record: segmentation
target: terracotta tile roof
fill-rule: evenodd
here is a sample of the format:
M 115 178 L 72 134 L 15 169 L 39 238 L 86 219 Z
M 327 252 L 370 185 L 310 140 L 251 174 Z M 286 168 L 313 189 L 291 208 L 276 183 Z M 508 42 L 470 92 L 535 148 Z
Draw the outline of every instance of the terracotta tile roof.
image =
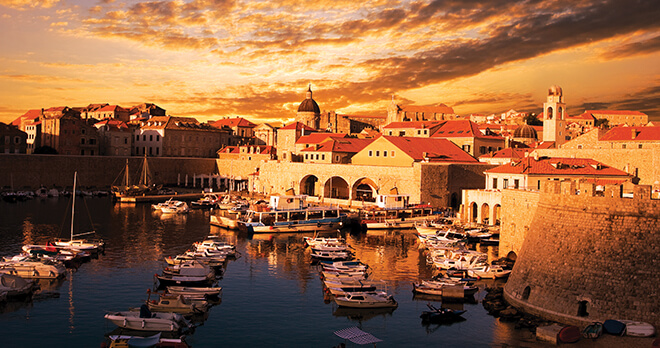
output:
M 94 124 L 97 128 L 101 127 L 102 126 L 108 126 L 112 128 L 120 129 L 128 129 L 128 127 L 126 123 L 120 120 L 107 118 L 107 119 L 101 121 Z
M 222 119 L 211 123 L 211 125 L 217 128 L 222 128 L 223 126 L 236 127 L 247 127 L 252 128 L 257 126 L 253 123 L 241 117 L 235 117 L 237 118 L 232 118 Z
M 430 137 L 441 138 L 464 137 L 487 138 L 501 138 L 498 136 L 487 136 L 482 134 L 477 124 L 469 120 L 448 120 Z
M 226 146 L 215 152 L 218 153 L 224 153 L 239 154 L 240 152 L 238 146 Z
M 593 159 L 583 158 L 540 158 L 537 160 L 532 157 L 527 157 L 519 160 L 487 170 L 486 173 L 500 173 L 517 174 L 540 175 L 551 175 L 600 176 L 630 176 L 625 172 L 620 170 L 606 165 Z
M 408 105 L 398 106 L 402 111 L 407 112 L 417 112 L 443 114 L 454 114 L 454 109 L 444 104 L 440 104 L 436 106 L 426 106 Z
M 21 122 L 28 119 L 33 120 L 39 118 L 41 115 L 41 109 L 32 109 L 30 110 L 29 110 L 24 114 L 20 116 L 13 121 L 12 120 L 11 125 L 18 126 L 20 126 Z
M 288 130 L 293 129 L 311 131 L 316 131 L 315 129 L 308 126 L 304 124 L 299 122 L 295 122 L 284 127 L 280 128 L 280 130 Z
M 619 126 L 611 129 L 601 137 L 600 141 L 660 141 L 660 126 L 640 127 L 631 127 Z M 633 134 L 636 136 L 633 138 Z
M 337 114 L 338 117 L 351 118 L 367 118 L 382 119 L 386 119 L 387 117 L 387 115 L 357 115 L 341 114 Z
M 383 127 L 383 129 L 399 129 L 403 128 L 410 129 L 418 129 L 431 128 L 440 125 L 445 121 L 403 121 L 401 122 L 393 122 Z
M 642 116 L 646 116 L 646 114 L 638 111 L 622 110 L 586 110 L 585 113 L 588 113 L 594 115 L 625 115 Z
M 117 105 L 106 105 L 97 110 L 98 111 L 110 111 L 125 112 L 129 112 L 129 109 L 123 108 Z
M 436 138 L 414 137 L 383 136 L 384 138 L 416 161 L 423 161 L 425 152 L 430 162 L 466 163 L 478 162 L 479 161 L 448 140 Z
M 365 147 L 374 141 L 375 139 L 346 138 L 345 138 L 332 138 L 320 143 L 317 148 L 315 146 L 306 148 L 300 151 L 303 152 L 330 152 L 335 153 L 339 152 L 344 153 L 356 153 L 360 151 Z
M 566 117 L 566 120 L 594 120 L 594 122 L 596 118 L 590 113 L 584 112 L 586 113 L 581 114 L 577 116 L 572 116 Z
M 296 142 L 296 144 L 317 144 L 322 142 L 330 138 L 344 138 L 348 135 L 341 133 L 316 132 L 307 135 L 301 136 Z

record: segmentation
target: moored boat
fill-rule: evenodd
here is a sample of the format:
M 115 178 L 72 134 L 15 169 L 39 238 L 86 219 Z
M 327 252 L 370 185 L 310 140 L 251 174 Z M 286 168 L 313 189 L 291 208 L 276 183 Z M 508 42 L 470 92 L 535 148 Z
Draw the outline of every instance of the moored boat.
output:
M 382 291 L 370 291 L 368 292 L 348 292 L 343 296 L 335 297 L 335 302 L 340 306 L 355 308 L 393 308 L 398 306 L 398 304 L 391 294 L 390 295 Z
M 148 309 L 147 305 L 143 305 L 139 311 L 129 311 L 113 312 L 105 314 L 105 318 L 121 328 L 143 331 L 156 331 L 167 332 L 178 331 L 183 329 L 192 327 L 192 324 L 184 318 L 181 314 L 175 313 L 159 312 L 153 313 Z
M 452 322 L 465 320 L 462 316 L 467 310 L 454 310 L 447 308 L 437 308 L 430 304 L 427 303 L 428 311 L 423 311 L 420 316 L 423 322 L 442 323 L 448 323 Z
M 431 206 L 427 205 L 409 205 L 409 195 L 393 194 L 387 195 L 376 195 L 376 207 L 368 207 L 360 211 L 360 223 L 366 230 L 375 229 L 410 229 L 415 228 L 415 225 L 430 220 L 434 220 L 437 216 Z

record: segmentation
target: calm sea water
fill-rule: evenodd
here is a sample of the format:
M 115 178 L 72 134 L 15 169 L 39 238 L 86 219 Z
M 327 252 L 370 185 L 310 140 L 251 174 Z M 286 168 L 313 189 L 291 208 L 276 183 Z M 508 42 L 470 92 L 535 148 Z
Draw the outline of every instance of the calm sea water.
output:
M 383 340 L 377 347 L 480 347 L 501 346 L 525 340 L 525 334 L 487 315 L 481 303 L 486 286 L 492 286 L 494 281 L 482 281 L 474 303 L 446 303 L 446 307 L 467 309 L 464 321 L 450 325 L 423 325 L 419 316 L 429 302 L 439 306 L 439 302 L 413 297 L 411 282 L 433 275 L 418 247 L 413 231 L 390 231 L 378 233 L 344 234 L 359 259 L 369 264 L 373 271 L 372 278 L 383 280 L 400 305 L 397 309 L 384 311 L 339 309 L 334 302 L 325 301 L 317 268 L 313 265 L 300 235 L 258 235 L 251 237 L 209 226 L 209 211 L 196 210 L 186 215 L 169 216 L 153 213 L 148 204 L 134 205 L 115 204 L 108 198 L 89 198 L 76 201 L 76 232 L 89 230 L 93 224 L 99 235 L 108 241 L 105 254 L 69 272 L 66 278 L 55 283 L 40 282 L 45 293 L 59 296 L 43 296 L 33 302 L 8 304 L 0 309 L 0 347 L 99 347 L 107 334 L 117 328 L 103 318 L 105 313 L 139 306 L 147 297 L 147 290 L 154 286 L 154 274 L 162 270 L 164 257 L 181 253 L 210 234 L 217 234 L 236 244 L 241 257 L 228 262 L 225 274 L 218 284 L 223 287 L 222 303 L 211 308 L 208 318 L 185 340 L 194 347 L 332 347 L 344 341 L 332 333 L 337 330 L 356 326 Z M 69 236 L 70 204 L 67 198 L 23 201 L 15 204 L 0 202 L 0 256 L 16 255 L 23 244 L 45 242 L 49 239 Z M 480 248 L 495 257 L 496 247 Z

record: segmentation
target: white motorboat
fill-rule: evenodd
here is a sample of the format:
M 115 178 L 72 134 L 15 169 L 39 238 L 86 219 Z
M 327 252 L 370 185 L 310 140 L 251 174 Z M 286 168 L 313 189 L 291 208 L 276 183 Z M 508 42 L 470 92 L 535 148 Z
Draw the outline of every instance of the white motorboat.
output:
M 5 293 L 7 299 L 8 298 L 23 297 L 31 295 L 37 287 L 34 281 L 24 279 L 18 276 L 7 274 L 0 274 L 0 293 Z
M 464 297 L 473 295 L 478 291 L 478 287 L 468 285 L 464 282 L 459 282 L 447 279 L 445 280 L 421 280 L 423 281 L 413 283 L 413 292 L 429 295 L 451 297 Z
M 501 265 L 481 265 L 483 266 L 478 266 L 467 269 L 468 275 L 479 279 L 484 278 L 496 279 L 505 278 L 509 276 L 512 270 L 508 269 L 504 269 Z
M 34 260 L 24 260 L 26 261 L 6 262 L 0 262 L 0 273 L 6 273 L 28 279 L 56 279 L 65 276 L 66 270 L 64 263 L 47 260 L 36 261 Z
M 398 304 L 392 296 L 382 291 L 371 291 L 367 292 L 348 292 L 345 296 L 335 297 L 335 301 L 339 306 L 355 308 L 393 308 L 398 306 Z
M 222 294 L 222 287 L 196 287 L 174 286 L 167 286 L 166 291 L 171 294 L 182 295 L 193 298 L 201 298 L 199 297 L 208 298 L 221 298 Z
M 380 282 L 376 282 L 363 280 L 345 280 L 333 279 L 329 280 L 327 279 L 323 281 L 323 283 L 326 291 L 335 296 L 345 296 L 349 292 L 363 292 L 376 291 L 381 290 L 384 286 Z
M 376 195 L 376 207 L 368 207 L 360 211 L 360 224 L 367 229 L 408 229 L 415 228 L 415 225 L 429 220 L 433 220 L 437 218 L 437 214 L 435 214 L 432 207 L 428 205 L 409 205 L 409 195 L 391 194 L 386 195 Z
M 322 260 L 350 260 L 352 257 L 352 253 L 348 251 L 329 251 L 315 250 L 311 250 L 311 257 L 315 259 Z
M 168 312 L 160 312 L 152 313 L 145 304 L 137 311 L 127 311 L 107 313 L 104 317 L 119 327 L 129 329 L 143 331 L 152 331 L 171 332 L 178 331 L 185 328 L 189 328 L 192 326 L 189 321 L 184 318 L 181 314 Z
M 339 272 L 351 272 L 360 271 L 364 272 L 368 270 L 369 266 L 365 264 L 358 260 L 352 261 L 321 261 L 321 264 L 324 271 Z
M 181 214 L 188 213 L 190 209 L 186 202 L 176 200 L 172 200 L 170 199 L 168 204 L 160 207 L 160 211 L 165 214 Z

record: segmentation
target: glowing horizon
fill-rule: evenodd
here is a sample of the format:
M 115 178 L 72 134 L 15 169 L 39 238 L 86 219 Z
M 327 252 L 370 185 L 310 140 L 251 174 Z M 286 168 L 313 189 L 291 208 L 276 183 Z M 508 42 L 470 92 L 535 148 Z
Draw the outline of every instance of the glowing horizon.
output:
M 189 116 L 204 121 L 240 115 L 256 123 L 292 119 L 309 83 L 322 110 L 346 114 L 383 115 L 393 96 L 399 104 L 434 105 L 444 103 L 460 114 L 499 114 L 510 110 L 540 112 L 549 86 L 561 85 L 570 116 L 588 109 L 632 110 L 647 113 L 650 120 L 660 121 L 660 5 L 650 0 L 632 4 L 628 1 L 517 1 L 495 0 L 474 2 L 373 0 L 368 2 L 332 1 L 308 3 L 288 0 L 269 2 L 230 0 L 97 1 L 67 0 L 0 0 L 0 46 L 4 48 L 0 56 L 0 122 L 9 123 L 29 110 L 59 106 L 82 107 L 96 102 L 129 107 L 145 102 L 157 104 L 173 116 Z

